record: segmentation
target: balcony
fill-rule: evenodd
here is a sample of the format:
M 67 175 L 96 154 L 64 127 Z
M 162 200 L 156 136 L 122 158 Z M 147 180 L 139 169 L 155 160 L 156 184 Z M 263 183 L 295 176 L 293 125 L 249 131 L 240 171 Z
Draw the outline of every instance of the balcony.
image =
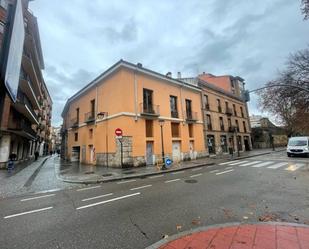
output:
M 224 129 L 224 125 L 221 125 L 220 127 L 221 131 L 222 131 L 226 130 Z
M 189 122 L 196 122 L 198 120 L 197 113 L 198 112 L 186 112 L 186 121 Z
M 89 113 L 85 113 L 85 123 L 90 124 L 88 123 L 93 123 L 95 120 L 95 116 L 94 112 L 87 112 Z
M 145 105 L 144 103 L 140 103 L 140 112 L 141 116 L 146 116 L 155 118 L 160 116 L 160 112 L 159 105 Z
M 37 136 L 37 132 L 33 130 L 30 123 L 28 123 L 23 119 L 16 123 L 11 126 L 9 126 L 9 130 L 14 133 L 27 138 L 31 139 L 35 139 Z
M 28 75 L 22 70 L 21 69 L 20 76 L 20 83 L 19 85 L 21 89 L 27 96 L 31 102 L 34 107 L 36 107 L 36 109 L 40 109 L 40 104 L 38 100 L 37 96 L 35 93 L 33 83 Z
M 72 119 L 71 120 L 71 128 L 77 128 L 79 123 L 79 120 L 76 118 Z
M 205 104 L 205 110 L 209 111 L 210 109 L 210 108 L 209 104 Z
M 208 131 L 212 131 L 212 124 L 207 124 L 207 129 Z
M 177 110 L 171 110 L 171 117 L 174 118 L 178 118 L 179 117 L 178 112 Z
M 232 109 L 227 107 L 226 110 L 226 112 L 225 112 L 228 116 L 232 116 L 233 114 L 233 113 Z
M 222 113 L 222 107 L 220 106 L 218 106 L 218 112 L 221 113 Z
M 20 91 L 18 91 L 18 93 L 17 97 L 18 101 L 14 104 L 14 107 L 16 110 L 27 118 L 28 118 L 31 123 L 35 124 L 39 124 L 37 115 L 33 109 L 33 107 L 30 101 L 24 93 Z
M 235 126 L 230 126 L 228 130 L 230 133 L 239 132 L 239 127 Z

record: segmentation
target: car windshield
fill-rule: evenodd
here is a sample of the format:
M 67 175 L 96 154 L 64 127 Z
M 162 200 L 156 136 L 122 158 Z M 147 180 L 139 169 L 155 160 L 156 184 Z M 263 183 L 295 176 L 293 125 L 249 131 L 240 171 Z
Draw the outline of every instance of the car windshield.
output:
M 290 140 L 288 145 L 291 146 L 306 146 L 307 145 L 307 141 L 305 140 Z

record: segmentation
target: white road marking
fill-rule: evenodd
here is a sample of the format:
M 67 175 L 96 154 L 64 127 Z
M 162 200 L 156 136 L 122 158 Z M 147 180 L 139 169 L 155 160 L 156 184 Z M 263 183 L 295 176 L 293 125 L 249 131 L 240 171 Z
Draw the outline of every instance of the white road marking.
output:
M 191 175 L 190 177 L 192 178 L 197 177 L 202 175 L 202 173 L 198 173 L 200 174 Z
M 234 171 L 234 169 L 230 169 L 232 170 L 223 171 L 215 174 L 218 175 L 219 175 L 227 173 Z
M 237 165 L 248 162 L 249 161 L 238 161 L 236 162 L 228 164 L 230 165 Z
M 165 175 L 163 174 L 159 175 L 156 175 L 148 177 L 152 179 L 154 178 L 157 178 L 162 177 Z
M 228 161 L 226 162 L 218 164 L 220 165 L 224 165 L 229 164 L 234 162 L 236 161 Z
M 24 199 L 20 200 L 21 202 L 37 199 L 44 198 L 48 197 L 55 196 L 55 194 L 50 194 L 48 195 L 38 196 Z
M 290 165 L 286 168 L 285 169 L 285 170 L 290 171 L 295 171 L 304 166 L 306 164 L 302 164 L 298 163 L 296 164 Z
M 288 165 L 288 163 L 286 162 L 279 162 L 281 163 L 277 163 L 271 166 L 267 167 L 267 168 L 272 169 L 276 169 L 286 165 Z
M 131 191 L 145 188 L 153 186 L 151 185 L 145 185 L 143 186 L 137 187 L 130 189 Z
M 200 168 L 196 168 L 192 169 L 193 173 L 194 171 L 198 171 L 204 168 L 202 168 L 202 167 Z
M 136 180 L 137 179 L 134 179 L 125 181 L 117 182 L 117 184 L 122 184 L 131 182 L 135 182 Z
M 184 171 L 179 171 L 175 172 L 172 172 L 173 175 L 184 173 L 186 172 Z
M 83 201 L 87 201 L 95 199 L 102 198 L 104 197 L 113 195 L 113 193 L 108 193 L 110 194 L 106 194 L 102 195 L 89 198 L 81 200 Z
M 210 171 L 210 173 L 220 172 L 218 171 L 220 170 L 214 170 Z
M 257 168 L 266 166 L 275 163 L 271 161 L 266 161 L 268 162 L 265 162 L 253 165 L 252 167 L 256 167 Z
M 49 207 L 43 208 L 29 211 L 16 214 L 5 216 L 4 219 L 12 218 L 18 216 L 29 214 L 43 211 L 48 210 L 54 208 L 51 206 Z
M 261 161 L 253 161 L 251 162 L 239 165 L 240 167 L 249 166 L 255 164 L 263 162 Z
M 138 195 L 141 193 L 139 192 L 137 193 L 132 194 L 119 197 L 111 199 L 104 201 L 91 204 L 83 206 L 76 208 L 76 210 L 84 209 L 87 208 L 103 204 L 111 202 L 118 200 L 127 198 Z
M 102 186 L 92 186 L 94 187 L 83 188 L 75 190 L 78 191 L 84 191 L 86 190 L 99 188 Z
M 176 179 L 165 181 L 165 183 L 176 182 L 174 181 L 179 181 L 181 179 L 177 178 L 179 179 Z

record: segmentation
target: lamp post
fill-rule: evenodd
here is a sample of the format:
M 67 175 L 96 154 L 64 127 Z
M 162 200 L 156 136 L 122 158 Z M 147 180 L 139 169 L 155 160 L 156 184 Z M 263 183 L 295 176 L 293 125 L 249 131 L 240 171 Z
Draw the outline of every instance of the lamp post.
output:
M 163 126 L 165 121 L 162 119 L 160 119 L 159 122 L 161 130 L 161 139 L 162 155 L 163 165 L 161 169 L 164 170 L 166 169 L 165 165 L 165 161 L 164 148 L 163 132 Z
M 105 136 L 106 144 L 106 167 L 108 167 L 108 118 L 107 120 L 108 116 L 108 112 L 99 112 L 97 115 L 98 119 L 104 119 L 102 118 L 106 117 L 106 138 Z
M 239 144 L 239 140 L 237 134 L 237 129 L 239 128 L 235 127 L 235 131 L 234 129 L 235 133 L 235 134 L 237 145 L 238 158 L 239 156 L 240 158 Z

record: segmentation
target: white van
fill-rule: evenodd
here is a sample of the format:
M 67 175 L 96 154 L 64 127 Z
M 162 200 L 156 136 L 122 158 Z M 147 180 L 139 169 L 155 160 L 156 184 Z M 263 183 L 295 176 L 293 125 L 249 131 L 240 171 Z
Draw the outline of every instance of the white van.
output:
M 289 157 L 292 155 L 303 155 L 308 157 L 309 155 L 309 137 L 291 137 L 289 140 L 287 147 L 287 156 Z

